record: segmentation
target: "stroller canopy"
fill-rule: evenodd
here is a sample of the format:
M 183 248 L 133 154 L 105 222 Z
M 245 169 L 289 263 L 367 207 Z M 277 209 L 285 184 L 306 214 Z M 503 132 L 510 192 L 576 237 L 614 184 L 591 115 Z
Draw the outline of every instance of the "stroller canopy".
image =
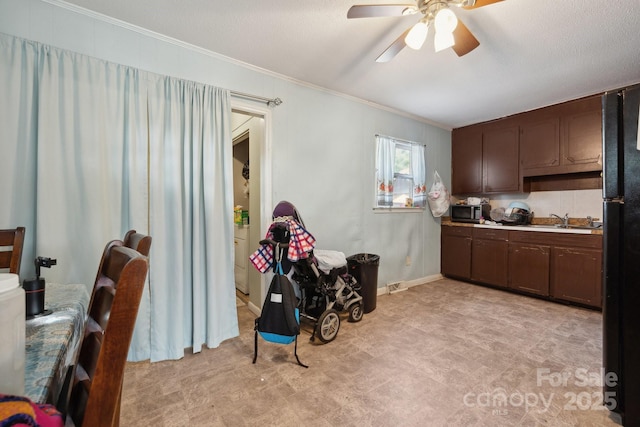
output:
M 285 201 L 281 201 L 276 207 L 273 212 L 273 221 L 266 235 L 265 240 L 261 241 L 261 246 L 249 257 L 251 262 L 257 270 L 264 273 L 273 267 L 274 246 L 277 242 L 284 243 L 279 239 L 283 233 L 278 233 L 278 238 L 274 237 L 274 233 L 286 229 L 288 242 L 287 259 L 283 261 L 283 267 L 286 274 L 290 269 L 290 265 L 289 261 L 294 262 L 308 257 L 315 246 L 315 238 L 305 229 L 301 218 L 294 205 Z
M 302 220 L 301 216 L 294 205 L 287 201 L 280 201 L 276 206 L 273 211 L 272 218 L 275 222 L 279 218 L 285 218 L 289 217 L 304 227 L 304 223 Z

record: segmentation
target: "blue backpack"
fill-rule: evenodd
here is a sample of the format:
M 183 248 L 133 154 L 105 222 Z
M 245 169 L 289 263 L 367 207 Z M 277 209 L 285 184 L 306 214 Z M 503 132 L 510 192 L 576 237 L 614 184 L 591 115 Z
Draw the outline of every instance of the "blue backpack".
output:
M 255 320 L 254 353 L 253 363 L 256 363 L 258 348 L 258 333 L 265 341 L 282 344 L 286 344 L 295 343 L 294 354 L 299 365 L 308 368 L 300 360 L 297 354 L 297 337 L 300 333 L 299 310 L 297 307 L 297 299 L 292 285 L 288 278 L 283 273 L 281 263 L 278 261 L 274 269 L 276 273 L 272 280 L 263 305 L 261 315 Z

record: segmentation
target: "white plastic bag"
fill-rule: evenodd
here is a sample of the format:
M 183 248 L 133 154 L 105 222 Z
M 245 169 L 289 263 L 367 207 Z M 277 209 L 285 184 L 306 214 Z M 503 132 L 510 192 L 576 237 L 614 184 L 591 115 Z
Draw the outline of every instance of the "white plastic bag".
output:
M 440 217 L 446 213 L 450 205 L 450 195 L 448 190 L 442 181 L 437 171 L 434 171 L 434 181 L 428 194 L 428 203 L 434 217 Z

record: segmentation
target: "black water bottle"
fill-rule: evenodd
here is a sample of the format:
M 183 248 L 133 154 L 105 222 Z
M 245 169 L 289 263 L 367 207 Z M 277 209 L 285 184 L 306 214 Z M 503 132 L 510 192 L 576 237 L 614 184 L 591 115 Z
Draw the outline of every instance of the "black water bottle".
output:
M 40 278 L 40 268 L 43 267 L 49 268 L 52 266 L 57 264 L 57 260 L 44 257 L 37 257 L 34 262 L 36 269 L 36 278 L 23 281 L 23 288 L 25 292 L 26 310 L 26 316 L 30 317 L 39 315 L 44 312 L 45 288 L 45 278 Z

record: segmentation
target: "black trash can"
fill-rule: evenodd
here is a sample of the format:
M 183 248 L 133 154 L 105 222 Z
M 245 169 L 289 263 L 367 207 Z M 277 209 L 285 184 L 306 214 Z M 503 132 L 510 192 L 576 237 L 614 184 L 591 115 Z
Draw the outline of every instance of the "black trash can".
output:
M 347 257 L 348 269 L 350 274 L 357 280 L 361 287 L 361 296 L 363 297 L 364 313 L 368 313 L 372 311 L 376 308 L 377 296 L 377 288 L 379 261 L 379 255 L 362 253 Z

